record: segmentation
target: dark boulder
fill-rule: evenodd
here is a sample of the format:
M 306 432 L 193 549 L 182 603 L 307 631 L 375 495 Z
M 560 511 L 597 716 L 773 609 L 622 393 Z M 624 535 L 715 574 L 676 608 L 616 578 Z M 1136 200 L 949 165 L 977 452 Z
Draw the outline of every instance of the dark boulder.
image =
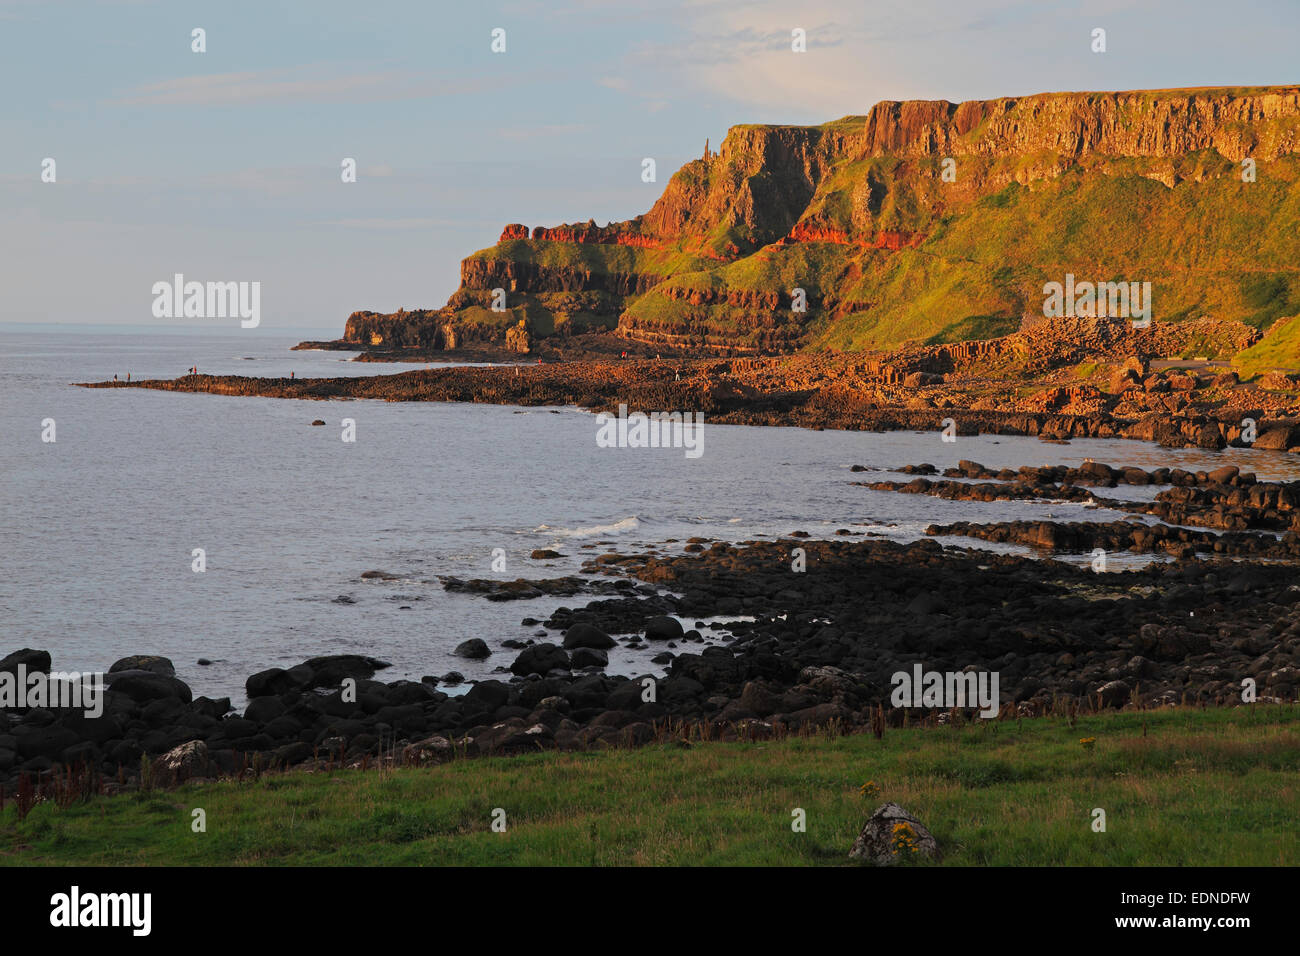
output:
M 563 645 L 564 649 L 583 648 L 599 649 L 603 650 L 615 647 L 617 643 L 609 635 L 595 626 L 584 623 L 577 623 L 572 625 L 564 632 Z
M 511 671 L 517 675 L 524 676 L 531 674 L 545 675 L 552 670 L 567 670 L 570 666 L 569 656 L 558 645 L 543 643 L 525 649 L 511 665 Z
M 463 698 L 467 705 L 473 705 L 480 710 L 494 711 L 508 702 L 510 695 L 510 688 L 501 681 L 493 680 L 484 680 L 475 684 Z
M 134 655 L 120 659 L 110 666 L 108 673 L 117 673 L 123 671 L 146 671 L 168 677 L 175 677 L 175 668 L 171 660 L 165 657 L 154 655 Z
M 16 674 L 19 665 L 23 665 L 27 673 L 48 673 L 51 666 L 51 655 L 46 651 L 25 648 L 14 652 L 0 660 L 0 673 L 7 673 Z
M 492 653 L 486 642 L 478 638 L 473 638 L 460 644 L 454 649 L 453 654 L 460 657 L 477 660 L 485 659 Z
M 192 692 L 188 685 L 178 679 L 151 673 L 145 672 L 128 674 L 115 679 L 112 683 L 113 693 L 125 695 L 137 703 L 170 698 L 176 698 L 187 704 L 192 701 Z
M 656 616 L 649 619 L 646 623 L 645 637 L 647 641 L 673 641 L 681 639 L 684 632 L 681 623 L 674 618 L 666 616 Z
M 246 679 L 246 694 L 250 699 L 265 696 L 277 696 L 291 690 L 294 684 L 293 680 L 283 668 L 272 668 L 255 673 Z
M 598 667 L 602 668 L 608 666 L 608 655 L 606 651 L 592 648 L 580 647 L 573 651 L 571 658 L 571 665 L 575 668 Z
M 355 680 L 371 678 L 377 670 L 390 667 L 391 663 L 366 656 L 345 654 L 311 658 L 305 662 L 305 666 L 311 668 L 313 675 L 310 686 L 315 687 L 335 687 L 340 685 L 344 679 L 351 678 Z

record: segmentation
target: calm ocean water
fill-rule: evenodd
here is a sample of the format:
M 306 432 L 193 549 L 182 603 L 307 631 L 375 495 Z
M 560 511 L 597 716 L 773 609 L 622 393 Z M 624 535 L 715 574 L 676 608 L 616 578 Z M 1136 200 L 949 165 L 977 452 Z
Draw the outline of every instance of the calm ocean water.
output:
M 479 636 L 496 649 L 501 639 L 532 635 L 520 622 L 587 597 L 499 603 L 444 593 L 436 576 L 547 577 L 573 573 L 587 556 L 696 536 L 742 540 L 804 529 L 818 537 L 843 527 L 913 540 L 932 522 L 1044 517 L 1112 519 L 1115 513 L 1055 503 L 968 503 L 873 492 L 850 484 L 880 476 L 848 472 L 853 463 L 882 468 L 926 461 L 943 469 L 966 457 L 991 466 L 1078 463 L 1087 457 L 1115 465 L 1202 467 L 1235 462 L 1265 477 L 1300 477 L 1300 468 L 1274 452 L 1170 450 L 1130 442 L 1078 441 L 1066 446 L 995 435 L 942 444 L 937 434 L 833 432 L 705 425 L 704 455 L 688 460 L 680 449 L 598 449 L 595 417 L 577 409 L 524 409 L 486 405 L 284 401 L 129 390 L 84 390 L 69 383 L 121 377 L 175 377 L 194 364 L 204 373 L 273 376 L 371 375 L 416 367 L 349 363 L 350 353 L 287 351 L 299 339 L 333 335 L 327 331 L 49 330 L 0 326 L 0 654 L 25 646 L 49 649 L 61 670 L 96 670 L 132 652 L 166 654 L 195 692 L 241 699 L 247 674 L 320 654 L 360 651 L 393 661 L 385 680 L 458 670 L 475 679 L 514 658 L 507 649 L 478 664 L 450 656 L 456 643 Z M 611 653 L 611 673 L 659 670 L 620 647 Z M 533 548 L 556 548 L 567 557 L 548 566 L 528 559 Z M 400 575 L 400 581 L 361 581 L 360 574 L 374 568 Z M 494 548 L 506 549 L 507 572 L 495 575 L 490 565 Z M 355 444 L 340 440 L 343 417 L 357 420 Z M 41 421 L 56 420 L 57 442 L 41 442 Z M 194 548 L 206 550 L 207 572 L 190 570 Z M 1143 490 L 1122 488 L 1105 494 L 1139 496 Z

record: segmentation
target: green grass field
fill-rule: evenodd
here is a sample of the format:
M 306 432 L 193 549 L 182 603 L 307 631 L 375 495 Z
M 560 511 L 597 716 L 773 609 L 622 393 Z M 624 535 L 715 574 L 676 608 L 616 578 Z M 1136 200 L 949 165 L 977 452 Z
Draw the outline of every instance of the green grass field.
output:
M 1270 328 L 1264 338 L 1254 346 L 1241 352 L 1235 357 L 1234 362 L 1240 373 L 1246 376 L 1259 375 L 1275 368 L 1294 369 L 1300 366 L 1300 314 L 1277 322 Z
M 1300 707 L 1259 705 L 1229 709 L 1173 709 L 1082 717 L 1073 725 L 1063 717 L 887 731 L 880 741 L 872 735 L 806 737 L 755 743 L 661 743 L 640 749 L 461 760 L 433 767 L 296 773 L 99 798 L 64 809 L 41 802 L 20 822 L 10 797 L 0 819 L 0 859 L 6 865 L 409 865 L 851 865 L 846 854 L 866 816 L 883 801 L 897 801 L 932 830 L 944 851 L 944 865 L 1296 865 L 1300 860 Z M 1106 810 L 1106 833 L 1092 831 L 1093 808 Z M 806 832 L 792 832 L 792 811 L 806 811 Z M 192 832 L 193 809 L 206 812 L 206 832 Z M 491 829 L 494 809 L 505 810 L 506 832 Z M 867 798 L 858 789 L 870 780 L 880 792 Z

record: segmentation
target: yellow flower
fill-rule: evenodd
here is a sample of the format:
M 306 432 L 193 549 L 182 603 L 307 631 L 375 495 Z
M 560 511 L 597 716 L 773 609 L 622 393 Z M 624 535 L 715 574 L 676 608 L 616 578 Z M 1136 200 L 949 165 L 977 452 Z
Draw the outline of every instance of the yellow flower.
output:
M 893 836 L 892 843 L 892 849 L 895 855 L 905 851 L 915 853 L 919 851 L 917 835 L 913 829 L 908 823 L 901 821 L 893 825 L 892 832 Z

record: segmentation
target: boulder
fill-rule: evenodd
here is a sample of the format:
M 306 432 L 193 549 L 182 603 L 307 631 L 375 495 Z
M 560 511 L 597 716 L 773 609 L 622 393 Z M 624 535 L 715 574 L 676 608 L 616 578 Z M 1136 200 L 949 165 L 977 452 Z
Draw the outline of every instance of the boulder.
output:
M 616 641 L 603 631 L 592 625 L 584 623 L 577 623 L 572 625 L 564 632 L 563 645 L 564 649 L 583 648 L 589 648 L 605 650 L 616 646 Z
M 1121 680 L 1114 680 L 1101 685 L 1096 692 L 1105 707 L 1122 707 L 1130 698 L 1132 689 L 1129 684 Z
M 388 662 L 361 655 L 343 654 L 311 658 L 303 664 L 313 672 L 310 686 L 319 688 L 340 686 L 343 680 L 347 678 L 358 680 L 371 678 L 376 671 L 392 665 Z
M 474 704 L 481 710 L 485 709 L 494 711 L 508 701 L 510 694 L 509 687 L 501 681 L 493 680 L 484 680 L 475 684 L 464 697 L 466 704 Z
M 154 773 L 171 782 L 179 782 L 188 779 L 207 775 L 209 764 L 209 753 L 207 745 L 201 740 L 195 740 L 182 744 L 156 759 L 153 766 Z
M 891 802 L 880 806 L 866 822 L 849 852 L 849 858 L 882 866 L 898 863 L 901 858 L 938 858 L 940 851 L 937 841 L 922 824 L 899 805 Z
M 165 657 L 154 655 L 134 655 L 120 659 L 110 666 L 108 673 L 116 673 L 122 671 L 145 671 L 168 677 L 175 677 L 175 668 L 171 660 Z
M 266 724 L 285 713 L 285 706 L 278 696 L 260 696 L 251 700 L 244 714 L 245 719 L 253 721 L 259 724 Z
M 460 657 L 477 660 L 485 659 L 492 653 L 483 639 L 474 638 L 461 643 L 454 649 L 453 654 Z
M 65 749 L 81 742 L 77 734 L 66 727 L 52 725 L 43 727 L 33 727 L 21 726 L 15 730 L 18 754 L 27 761 L 39 757 L 45 757 L 51 760 L 57 760 Z
M 1209 481 L 1220 484 L 1228 484 L 1240 474 L 1240 468 L 1236 466 L 1224 466 L 1207 472 Z
M 1282 424 L 1269 427 L 1261 433 L 1253 444 L 1254 448 L 1260 449 L 1285 451 L 1300 444 L 1300 427 Z M 4 669 L 0 662 L 0 670 Z
M 404 762 L 408 764 L 433 763 L 440 763 L 450 759 L 454 756 L 454 748 L 450 740 L 442 736 L 433 736 L 408 745 L 403 748 L 403 754 Z
M 671 616 L 657 616 L 649 619 L 646 623 L 645 637 L 647 641 L 673 641 L 681 639 L 684 632 L 681 623 Z
M 597 667 L 602 668 L 608 666 L 608 655 L 606 651 L 600 649 L 580 647 L 573 651 L 570 662 L 573 668 Z
M 286 692 L 292 688 L 293 682 L 286 671 L 282 668 L 271 668 L 254 674 L 246 679 L 246 694 L 250 699 L 263 696 L 277 696 Z
M 49 673 L 51 665 L 50 652 L 25 648 L 14 652 L 0 660 L 0 673 L 7 673 L 16 674 L 19 665 L 24 665 L 27 672 Z
M 126 674 L 112 681 L 112 692 L 125 695 L 137 703 L 170 698 L 176 698 L 188 704 L 192 701 L 192 693 L 188 685 L 178 679 L 148 672 Z
M 556 644 L 543 643 L 525 649 L 511 665 L 511 671 L 520 676 L 535 674 L 544 675 L 552 669 L 568 669 L 570 665 L 569 655 Z

